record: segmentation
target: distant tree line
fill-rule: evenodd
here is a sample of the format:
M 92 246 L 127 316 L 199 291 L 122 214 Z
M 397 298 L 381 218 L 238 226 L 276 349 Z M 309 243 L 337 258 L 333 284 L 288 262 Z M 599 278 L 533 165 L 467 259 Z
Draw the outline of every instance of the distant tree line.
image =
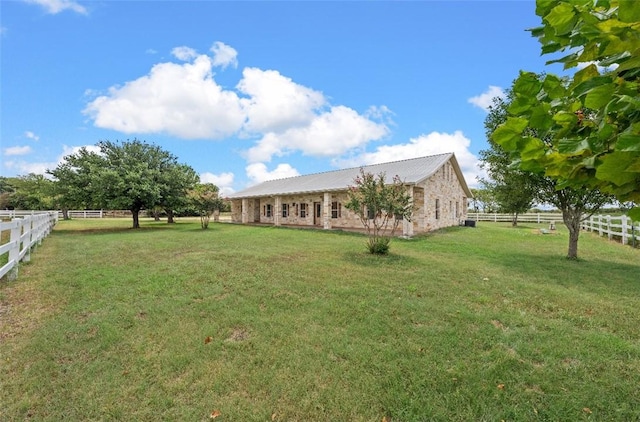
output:
M 217 211 L 227 210 L 228 206 L 219 195 L 219 188 L 212 184 L 201 184 L 197 174 L 190 166 L 178 162 L 176 157 L 158 146 L 137 140 L 122 142 L 102 141 L 98 143 L 98 153 L 84 147 L 76 153 L 69 155 L 54 169 L 47 170 L 48 178 L 43 175 L 35 174 L 8 178 L 0 176 L 0 209 L 52 210 L 57 209 L 63 212 L 64 217 L 68 218 L 67 211 L 73 209 L 122 209 L 132 211 L 133 228 L 140 228 L 139 217 L 142 210 L 158 219 L 162 216 L 166 217 L 168 223 L 174 223 L 174 217 L 188 215 L 206 217 Z

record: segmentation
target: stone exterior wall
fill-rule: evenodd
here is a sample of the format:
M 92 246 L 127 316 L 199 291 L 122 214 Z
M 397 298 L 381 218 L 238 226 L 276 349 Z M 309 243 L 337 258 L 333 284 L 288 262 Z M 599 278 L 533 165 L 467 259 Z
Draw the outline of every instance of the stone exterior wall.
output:
M 231 200 L 231 218 L 234 223 L 257 223 L 279 225 L 314 226 L 329 229 L 350 228 L 361 229 L 363 226 L 358 216 L 344 207 L 348 197 L 346 190 L 338 192 L 315 193 Z M 414 211 L 412 222 L 401 225 L 404 235 L 419 234 L 445 227 L 456 226 L 463 222 L 467 215 L 467 199 L 463 188 L 459 181 L 451 163 L 447 162 L 438 171 L 425 181 L 411 188 L 414 205 Z M 306 212 L 303 212 L 303 204 L 306 204 Z M 319 205 L 319 216 L 316 210 Z

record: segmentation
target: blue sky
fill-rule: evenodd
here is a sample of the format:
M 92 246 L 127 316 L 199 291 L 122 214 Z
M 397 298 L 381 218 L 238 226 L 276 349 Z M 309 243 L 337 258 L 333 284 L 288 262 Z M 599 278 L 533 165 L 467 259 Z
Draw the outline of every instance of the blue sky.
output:
M 545 66 L 538 42 L 525 29 L 540 25 L 533 1 L 455 1 L 303 2 L 113 1 L 30 0 L 0 2 L 1 82 L 0 91 L 2 177 L 44 172 L 81 147 L 94 145 L 100 140 L 123 141 L 137 138 L 160 146 L 199 172 L 202 182 L 214 182 L 226 192 L 238 191 L 263 180 L 454 151 L 470 186 L 476 186 L 478 151 L 487 148 L 483 124 L 490 99 L 508 88 L 521 70 L 559 72 L 552 66 Z

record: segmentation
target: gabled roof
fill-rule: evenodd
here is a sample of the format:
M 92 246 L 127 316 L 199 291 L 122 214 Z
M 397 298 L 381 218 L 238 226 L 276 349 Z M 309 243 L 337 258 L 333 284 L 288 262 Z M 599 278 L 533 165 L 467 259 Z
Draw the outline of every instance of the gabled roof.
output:
M 228 199 L 252 198 L 279 195 L 286 195 L 323 192 L 342 191 L 355 184 L 354 179 L 359 175 L 361 167 L 366 172 L 377 175 L 383 172 L 386 177 L 386 183 L 392 183 L 393 177 L 397 175 L 405 184 L 410 185 L 419 183 L 430 177 L 450 159 L 461 184 L 467 196 L 471 198 L 472 196 L 453 153 L 442 154 L 371 165 L 299 176 L 267 181 L 244 190 L 228 195 Z

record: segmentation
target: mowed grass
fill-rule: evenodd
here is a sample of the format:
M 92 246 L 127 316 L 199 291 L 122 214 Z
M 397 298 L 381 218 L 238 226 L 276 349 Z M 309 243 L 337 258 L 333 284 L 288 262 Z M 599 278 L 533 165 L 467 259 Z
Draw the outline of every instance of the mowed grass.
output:
M 580 238 L 580 262 L 566 261 L 567 233 L 561 227 L 556 235 L 538 235 L 537 226 L 481 223 L 475 228 L 453 228 L 410 240 L 393 240 L 389 257 L 367 255 L 363 235 L 324 231 L 214 224 L 202 231 L 197 221 L 179 221 L 175 226 L 143 220 L 141 230 L 129 230 L 130 220 L 62 220 L 20 272 L 18 280 L 0 285 L 0 420 L 70 420 L 203 421 L 217 415 L 216 421 L 532 421 L 583 420 L 606 421 L 639 420 L 640 408 L 640 252 L 585 232 Z

